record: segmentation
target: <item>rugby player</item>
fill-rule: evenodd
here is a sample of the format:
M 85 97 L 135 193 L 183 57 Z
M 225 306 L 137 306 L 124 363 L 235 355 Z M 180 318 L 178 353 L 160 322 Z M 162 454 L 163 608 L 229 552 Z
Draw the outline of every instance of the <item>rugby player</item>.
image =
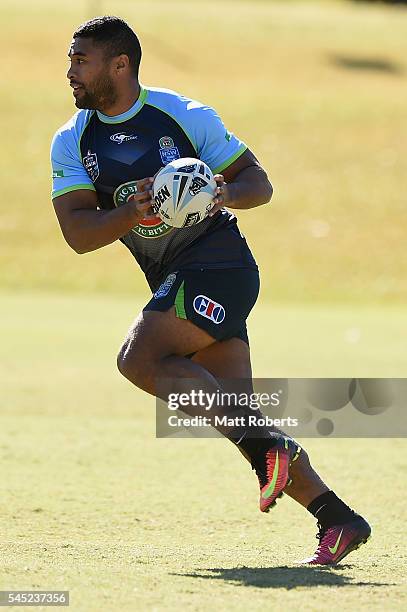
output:
M 200 388 L 207 393 L 221 392 L 220 379 L 247 380 L 250 392 L 252 375 L 246 320 L 258 297 L 259 281 L 257 265 L 230 209 L 247 209 L 266 204 L 272 197 L 272 187 L 264 170 L 255 156 L 244 143 L 226 129 L 220 118 L 212 108 L 169 90 L 142 86 L 138 77 L 142 51 L 137 36 L 125 22 L 117 17 L 106 16 L 89 20 L 75 31 L 69 50 L 70 67 L 67 74 L 78 111 L 54 136 L 51 153 L 53 176 L 53 204 L 63 235 L 71 248 L 79 254 L 97 250 L 119 239 L 128 248 L 144 272 L 152 292 L 152 297 L 129 330 L 118 356 L 118 369 L 134 385 L 153 395 L 160 395 L 156 382 L 160 377 L 174 381 L 172 391 L 182 392 L 190 390 L 190 379 L 198 380 Z M 319 527 L 319 545 L 314 555 L 303 562 L 311 564 L 335 564 L 366 541 L 371 533 L 369 525 L 330 490 L 311 466 L 306 452 L 290 437 L 277 430 L 272 431 L 257 424 L 249 426 L 245 409 L 236 407 L 234 413 L 243 417 L 240 426 L 218 426 L 219 431 L 237 446 L 256 472 L 260 487 L 260 510 L 267 513 L 284 491 L 316 517 Z M 179 157 L 197 157 L 206 162 L 215 174 L 214 206 L 208 219 L 191 227 L 178 229 L 169 227 L 154 214 L 152 196 L 153 177 L 160 167 Z M 189 415 L 205 415 L 204 407 L 182 408 Z M 225 407 L 215 405 L 211 414 L 222 416 L 227 413 Z

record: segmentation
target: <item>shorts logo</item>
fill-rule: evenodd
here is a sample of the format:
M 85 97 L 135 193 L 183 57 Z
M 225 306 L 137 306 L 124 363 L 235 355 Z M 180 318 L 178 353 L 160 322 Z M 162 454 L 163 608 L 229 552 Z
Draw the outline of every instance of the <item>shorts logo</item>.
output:
M 220 304 L 213 301 L 209 298 L 203 295 L 199 295 L 195 297 L 193 304 L 194 311 L 202 316 L 211 320 L 214 324 L 219 324 L 223 322 L 225 318 L 225 311 L 224 307 Z
M 62 178 L 64 177 L 64 173 L 63 170 L 55 170 L 54 172 L 53 170 L 52 178 Z
M 167 296 L 176 279 L 176 273 L 173 273 L 168 275 L 164 282 L 162 283 L 158 289 L 153 295 L 154 298 L 159 299 L 164 297 Z
M 168 136 L 164 136 L 159 139 L 159 145 L 160 147 L 159 151 L 162 162 L 165 165 L 181 157 L 178 148 L 176 147 L 172 138 Z
M 126 142 L 139 139 L 137 135 L 128 135 L 124 133 L 117 133 L 110 136 L 110 140 L 118 144 L 119 145 L 125 142 Z
M 99 176 L 99 169 L 97 155 L 96 153 L 93 153 L 89 150 L 87 155 L 83 159 L 83 164 L 89 176 L 94 183 Z
M 131 231 L 143 238 L 152 239 L 158 238 L 170 232 L 173 228 L 164 222 L 159 217 L 155 218 L 145 218 L 137 224 Z M 137 193 L 137 181 L 130 181 L 117 187 L 113 195 L 113 199 L 115 206 L 119 206 L 125 204 L 131 196 Z

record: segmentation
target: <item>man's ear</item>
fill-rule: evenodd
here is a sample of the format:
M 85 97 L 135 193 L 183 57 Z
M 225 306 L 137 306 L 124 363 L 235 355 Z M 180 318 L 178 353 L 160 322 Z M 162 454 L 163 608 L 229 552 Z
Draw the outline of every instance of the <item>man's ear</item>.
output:
M 120 54 L 122 55 L 118 56 L 115 62 L 115 68 L 117 72 L 120 72 L 127 69 L 129 66 L 129 59 L 127 55 L 123 54 Z

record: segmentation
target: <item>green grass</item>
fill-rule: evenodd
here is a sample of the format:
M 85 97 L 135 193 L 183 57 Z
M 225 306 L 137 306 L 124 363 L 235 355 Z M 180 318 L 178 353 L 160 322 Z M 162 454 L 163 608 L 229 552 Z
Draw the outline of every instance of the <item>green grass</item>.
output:
M 70 589 L 73 611 L 248 609 L 326 610 L 328 600 L 330 609 L 356 610 L 405 609 L 406 601 L 404 577 L 405 553 L 402 543 L 406 514 L 403 493 L 405 482 L 405 440 L 304 440 L 314 463 L 334 489 L 373 523 L 374 539 L 336 569 L 297 568 L 293 563 L 313 551 L 315 526 L 311 517 L 287 497 L 270 516 L 262 516 L 257 510 L 257 486 L 253 475 L 232 446 L 220 440 L 155 440 L 154 401 L 128 384 L 115 370 L 115 355 L 123 334 L 143 302 L 129 298 L 24 293 L 1 293 L 4 312 L 0 322 L 0 368 L 1 558 L 0 589 Z M 312 308 L 300 306 L 274 306 L 264 303 L 255 309 L 250 324 L 256 376 L 405 376 L 403 311 L 396 308 Z M 349 344 L 349 329 L 359 328 L 360 340 Z
M 171 87 L 216 106 L 230 128 L 249 143 L 267 169 L 276 187 L 273 206 L 239 214 L 241 223 L 263 271 L 263 294 L 274 300 L 372 302 L 403 302 L 407 296 L 407 261 L 404 251 L 404 230 L 407 220 L 403 186 L 407 143 L 401 136 L 407 102 L 405 79 L 407 48 L 407 11 L 402 8 L 346 2 L 235 2 L 206 2 L 203 13 L 192 3 L 156 1 L 104 1 L 92 3 L 102 12 L 115 12 L 129 20 L 139 33 L 145 50 L 141 76 L 143 83 Z M 23 13 L 13 1 L 4 0 L 1 10 L 6 24 L 0 43 L 8 59 L 3 66 L 5 84 L 1 98 L 0 128 L 5 140 L 0 157 L 0 173 L 3 205 L 0 220 L 1 286 L 128 293 L 138 292 L 145 283 L 130 257 L 119 244 L 81 258 L 73 256 L 61 238 L 49 199 L 49 144 L 53 133 L 75 110 L 66 80 L 66 51 L 73 29 L 90 14 L 92 4 L 84 1 L 62 5 L 46 0 L 25 4 Z M 390 70 L 350 68 L 345 65 L 351 61 L 388 62 Z
M 73 29 L 93 12 L 121 14 L 139 31 L 144 49 L 142 82 L 174 88 L 216 106 L 230 128 L 247 141 L 268 170 L 276 188 L 273 206 L 240 214 L 240 221 L 262 269 L 262 295 L 250 319 L 253 367 L 256 377 L 406 377 L 406 285 L 404 167 L 407 145 L 402 136 L 406 104 L 407 10 L 338 1 L 207 1 L 200 12 L 194 2 L 154 0 L 57 3 L 46 0 L 19 3 L 3 0 L 0 10 L 3 25 L 0 43 L 3 58 L 0 127 L 4 142 L 0 155 L 2 202 L 0 213 L 0 504 L 0 589 L 70 589 L 72 610 L 107 612 L 114 610 L 267 610 L 405 610 L 406 604 L 402 535 L 405 530 L 405 440 L 305 440 L 313 462 L 330 485 L 373 523 L 374 539 L 337 569 L 298 568 L 293 563 L 313 551 L 315 527 L 312 518 L 288 498 L 280 501 L 278 509 L 266 518 L 257 511 L 257 482 L 234 448 L 220 440 L 155 440 L 154 401 L 122 379 L 115 368 L 115 355 L 128 325 L 148 298 L 145 281 L 130 257 L 120 244 L 77 258 L 61 238 L 49 198 L 49 145 L 53 132 L 75 111 L 66 81 L 66 51 Z M 352 62 L 366 67 L 349 69 Z
M 116 354 L 127 329 L 149 297 L 146 291 L 145 300 L 96 296 L 77 296 L 49 293 L 0 293 L 3 312 L 0 322 L 1 336 L 0 354 L 1 408 L 15 415 L 44 414 L 81 416 L 85 408 L 83 404 L 93 397 L 90 409 L 100 415 L 134 415 L 133 404 L 138 401 L 153 408 L 153 401 L 124 382 L 115 367 Z M 404 309 L 395 307 L 314 307 L 288 304 L 278 306 L 259 301 L 249 319 L 254 375 L 259 377 L 406 377 L 405 347 L 407 340 Z

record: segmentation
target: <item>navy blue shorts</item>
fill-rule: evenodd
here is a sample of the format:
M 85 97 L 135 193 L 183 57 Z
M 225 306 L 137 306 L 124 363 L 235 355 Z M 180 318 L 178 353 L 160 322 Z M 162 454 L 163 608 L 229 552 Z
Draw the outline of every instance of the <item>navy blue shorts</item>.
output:
M 259 274 L 257 270 L 246 268 L 234 269 L 211 269 L 181 270 L 169 274 L 143 310 L 164 312 L 175 306 L 176 316 L 190 321 L 219 341 L 237 337 L 249 344 L 246 324 L 246 320 L 257 299 L 259 291 Z

